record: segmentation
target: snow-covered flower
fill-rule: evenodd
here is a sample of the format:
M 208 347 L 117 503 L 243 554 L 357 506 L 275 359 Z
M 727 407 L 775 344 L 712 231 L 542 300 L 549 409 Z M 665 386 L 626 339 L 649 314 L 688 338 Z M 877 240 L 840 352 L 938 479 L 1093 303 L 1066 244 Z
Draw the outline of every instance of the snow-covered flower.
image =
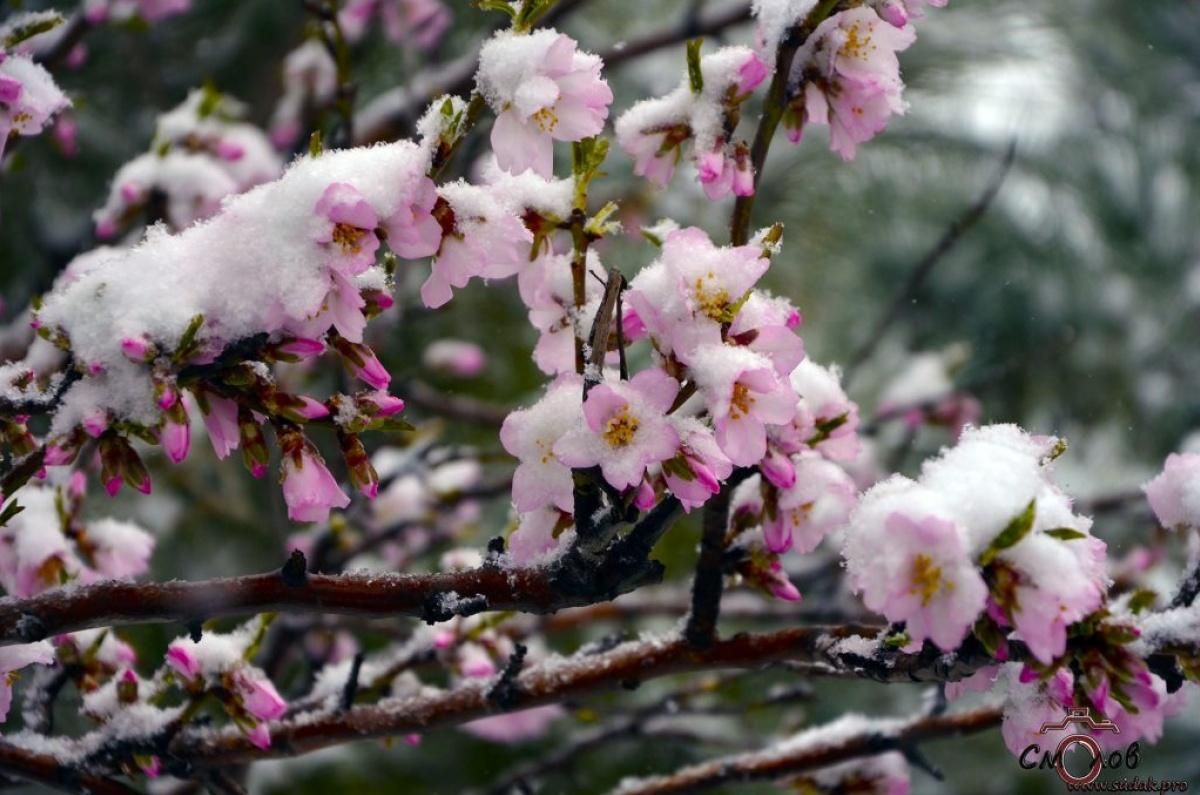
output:
M 435 47 L 449 27 L 452 17 L 450 9 L 439 0 L 350 0 L 338 14 L 339 23 L 349 41 L 359 41 L 366 33 L 368 24 L 373 16 L 378 15 L 381 19 L 386 37 L 395 44 L 412 45 L 424 51 Z
M 525 34 L 502 30 L 496 34 L 481 49 L 477 85 L 497 114 L 491 135 L 491 143 L 501 169 L 517 173 L 531 169 L 547 178 L 553 174 L 553 141 L 576 141 L 600 134 L 614 95 L 600 74 L 602 63 L 598 56 L 578 50 L 575 40 L 552 29 L 542 29 Z
M 92 561 L 97 572 L 104 577 L 120 579 L 139 576 L 147 571 L 150 557 L 155 546 L 155 538 L 143 529 L 131 523 L 112 519 L 100 519 L 88 523 L 84 536 Z
M 790 487 L 779 489 L 775 502 L 767 506 L 763 523 L 763 534 L 768 548 L 773 552 L 779 553 L 792 549 L 801 554 L 812 551 L 827 534 L 845 524 L 856 501 L 856 489 L 853 481 L 842 468 L 812 451 L 804 451 L 792 457 L 795 475 L 794 482 Z
M 965 529 L 956 521 L 950 505 L 937 492 L 897 474 L 867 491 L 851 516 L 846 533 L 844 553 L 851 586 L 862 593 L 864 605 L 894 621 L 904 621 L 909 638 L 916 645 L 928 638 L 945 651 L 957 648 L 985 606 L 988 590 L 969 552 L 969 540 Z
M 291 148 L 299 140 L 303 130 L 306 112 L 321 108 L 331 103 L 336 93 L 337 83 L 336 64 L 327 47 L 319 39 L 311 38 L 285 56 L 283 68 L 283 91 L 273 113 L 269 128 L 271 141 L 281 149 Z M 349 4 L 342 12 L 343 16 L 347 15 L 351 8 Z
M 775 434 L 774 439 L 786 452 L 797 452 L 811 446 L 834 461 L 848 462 L 858 458 L 860 443 L 857 433 L 859 418 L 858 405 L 848 398 L 840 383 L 840 371 L 835 367 L 826 367 L 806 358 L 793 369 L 790 376 L 791 384 L 799 399 L 795 414 L 789 425 Z
M 12 685 L 16 672 L 25 667 L 32 664 L 48 665 L 54 662 L 55 656 L 54 648 L 49 641 L 44 640 L 29 644 L 0 646 L 0 721 L 5 721 L 11 705 L 13 692 Z
M 432 272 L 420 289 L 422 301 L 429 308 L 439 308 L 452 298 L 452 288 L 463 288 L 472 277 L 503 278 L 516 274 L 528 260 L 529 246 L 534 240 L 514 208 L 485 186 L 476 186 L 460 181 L 440 187 L 439 193 L 446 202 L 449 232 L 444 237 L 432 265 Z
M 618 144 L 634 158 L 634 173 L 662 186 L 670 181 L 676 165 L 683 156 L 685 143 L 691 142 L 690 156 L 697 170 L 697 178 L 708 197 L 715 200 L 732 193 L 743 197 L 754 192 L 754 175 L 745 143 L 729 139 L 728 131 L 736 126 L 740 105 L 768 74 L 767 68 L 756 52 L 746 46 L 727 46 L 702 56 L 699 61 L 700 86 L 693 82 L 693 75 L 685 75 L 675 90 L 663 96 L 640 101 L 619 117 L 615 125 Z
M 333 254 L 331 267 L 348 277 L 362 272 L 373 263 L 380 243 L 375 232 L 380 220 L 364 197 L 351 184 L 339 182 L 330 184 L 321 195 L 313 209 L 320 223 L 315 239 Z
M 477 344 L 461 340 L 447 338 L 438 340 L 430 344 L 425 350 L 422 357 L 424 365 L 431 369 L 445 372 L 460 377 L 469 378 L 479 375 L 487 366 L 487 356 L 483 349 Z
M 5 146 L 10 135 L 32 136 L 41 132 L 56 114 L 68 107 L 71 103 L 46 70 L 29 56 L 20 54 L 6 55 L 0 49 L 0 157 L 4 152 Z
M 719 345 L 722 341 L 722 327 L 734 322 L 749 292 L 767 270 L 769 263 L 759 246 L 715 246 L 703 230 L 693 227 L 673 231 L 665 237 L 660 257 L 631 280 L 627 300 L 656 346 L 664 353 L 671 353 L 682 362 L 689 363 L 692 352 L 701 345 Z
M 518 512 L 527 513 L 550 505 L 567 512 L 573 511 L 573 483 L 570 469 L 559 460 L 554 451 L 559 440 L 579 425 L 581 417 L 581 385 L 578 378 L 566 377 L 552 385 L 537 403 L 530 407 L 512 412 L 506 417 L 500 432 L 500 440 L 506 451 L 521 461 L 513 475 L 513 501 Z
M 756 464 L 765 456 L 767 449 L 767 426 L 786 423 L 794 417 L 797 398 L 789 383 L 779 377 L 769 359 L 742 347 L 718 344 L 699 347 L 689 354 L 690 367 L 715 426 L 716 439 L 722 450 L 735 465 L 744 466 Z
M 1159 523 L 1165 528 L 1171 529 L 1179 527 L 1200 527 L 1200 453 L 1186 452 L 1168 455 L 1162 472 L 1142 487 Z
M 662 463 L 662 473 L 668 489 L 678 498 L 686 511 L 704 504 L 713 495 L 720 491 L 721 484 L 732 472 L 733 464 L 721 449 L 710 428 L 694 418 L 682 417 L 673 419 L 680 442 L 676 455 Z
M 892 115 L 903 113 L 906 108 L 896 53 L 905 49 L 915 40 L 915 32 L 910 26 L 898 27 L 884 22 L 872 8 L 863 6 L 834 14 L 820 24 L 797 55 L 793 67 L 793 74 L 803 85 L 803 92 L 784 121 L 792 141 L 799 141 L 807 123 L 830 126 L 830 148 L 848 161 L 854 158 L 858 146 L 883 130 Z
M 640 483 L 647 467 L 673 457 L 679 445 L 679 436 L 666 414 L 679 390 L 678 382 L 660 370 L 648 369 L 640 372 L 627 382 L 604 382 L 592 388 L 582 406 L 584 423 L 566 434 L 554 446 L 554 454 L 565 464 L 574 468 L 599 466 L 606 481 L 618 490 L 633 487 Z

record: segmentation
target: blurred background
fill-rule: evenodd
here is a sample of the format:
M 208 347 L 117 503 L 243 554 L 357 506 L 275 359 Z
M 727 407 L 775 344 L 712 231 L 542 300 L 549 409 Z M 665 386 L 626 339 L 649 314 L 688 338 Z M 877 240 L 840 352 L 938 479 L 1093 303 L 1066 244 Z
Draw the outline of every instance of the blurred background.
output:
M 804 312 L 803 335 L 810 357 L 846 367 L 846 384 L 873 433 L 879 465 L 908 472 L 952 438 L 945 429 L 874 420 L 882 396 L 904 375 L 921 387 L 941 378 L 979 401 L 982 421 L 1018 422 L 1033 432 L 1065 436 L 1071 447 L 1058 466 L 1059 482 L 1094 511 L 1114 561 L 1150 539 L 1155 522 L 1130 493 L 1159 469 L 1165 454 L 1200 443 L 1188 435 L 1200 428 L 1200 147 L 1200 5 L 1192 0 L 1058 0 L 1054 2 L 955 0 L 918 22 L 919 40 L 901 59 L 910 109 L 847 164 L 829 151 L 819 130 L 794 147 L 779 137 L 769 158 L 754 211 L 756 227 L 782 221 L 786 240 L 765 281 Z M 281 90 L 281 59 L 304 40 L 310 19 L 299 1 L 206 0 L 185 14 L 152 26 L 133 21 L 90 31 L 84 65 L 54 73 L 75 101 L 78 151 L 68 155 L 50 134 L 21 142 L 0 176 L 0 321 L 10 323 L 74 256 L 95 245 L 91 213 L 103 204 L 115 169 L 150 147 L 156 117 L 206 82 L 248 104 L 249 121 L 266 126 Z M 402 385 L 412 378 L 445 393 L 506 405 L 529 403 L 545 380 L 528 355 L 536 337 L 512 286 L 472 284 L 445 310 L 430 314 L 412 306 L 424 268 L 400 273 L 396 317 L 375 325 L 375 347 Z M 160 466 L 153 498 L 91 504 L 93 512 L 132 514 L 159 533 L 156 577 L 246 573 L 279 564 L 288 534 L 274 484 L 255 483 L 236 467 L 217 467 L 205 448 L 174 474 Z M 545 738 L 505 747 L 451 729 L 431 732 L 420 746 L 366 744 L 258 766 L 249 777 L 254 792 L 462 792 L 485 787 L 504 771 L 557 747 L 568 726 L 594 723 L 623 704 L 651 702 L 672 684 L 586 699 Z M 625 775 L 661 772 L 844 713 L 906 714 L 925 697 L 920 688 L 820 681 L 816 695 L 786 706 L 694 717 L 690 739 L 614 743 L 578 757 L 540 792 L 601 792 Z M 1055 792 L 1062 785 L 1048 772 L 1022 772 L 994 733 L 926 747 L 947 781 L 913 770 L 914 792 Z M 435 65 L 469 52 L 496 17 L 455 2 L 455 25 L 431 54 L 393 44 L 375 30 L 352 49 L 358 108 Z M 630 159 L 614 148 L 595 200 L 618 199 L 628 228 L 669 216 L 726 240 L 730 204 L 706 201 L 684 166 L 665 193 L 633 180 Z M 675 32 L 698 8 L 701 19 L 736 8 L 719 2 L 581 2 L 559 25 L 588 49 L 602 52 L 657 32 Z M 638 99 L 673 89 L 684 72 L 684 47 L 680 42 L 608 69 L 617 114 Z M 1200 720 L 1185 714 L 1160 746 L 1144 749 L 1140 774 L 1200 781 Z M 476 342 L 488 355 L 484 372 L 469 378 L 425 372 L 421 352 L 446 336 Z M 658 551 L 672 577 L 687 578 L 697 533 L 684 523 Z M 728 704 L 749 704 L 791 681 L 776 671 L 723 685 Z M 608 244 L 601 256 L 631 276 L 655 254 L 633 234 Z M 427 429 L 447 440 L 498 450 L 494 430 L 436 419 Z M 569 651 L 586 639 L 631 628 L 583 625 L 556 634 L 549 645 Z M 488 506 L 464 544 L 479 545 L 505 523 L 505 506 Z M 132 633 L 152 660 L 172 634 L 168 627 Z M 751 42 L 749 22 L 730 26 L 709 41 Z M 799 572 L 806 608 L 819 609 L 822 588 Z M 944 254 L 930 255 L 958 225 L 960 234 Z M 756 111 L 749 109 L 740 132 L 749 137 Z M 433 417 L 416 405 L 409 418 Z M 469 173 L 469 157 L 452 166 Z

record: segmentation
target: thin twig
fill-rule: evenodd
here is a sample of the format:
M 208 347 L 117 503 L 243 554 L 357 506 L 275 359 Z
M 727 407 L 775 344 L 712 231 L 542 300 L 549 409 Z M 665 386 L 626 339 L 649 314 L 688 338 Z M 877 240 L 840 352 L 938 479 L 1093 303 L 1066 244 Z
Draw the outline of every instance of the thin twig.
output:
M 949 225 L 935 245 L 920 259 L 914 264 L 901 288 L 864 342 L 851 358 L 844 372 L 844 380 L 848 385 L 859 367 L 870 358 L 887 332 L 909 306 L 936 266 L 956 245 L 965 233 L 976 224 L 985 213 L 999 191 L 1015 159 L 1016 143 L 1015 139 L 1010 142 L 993 174 L 978 197 Z
M 699 792 L 730 782 L 774 780 L 807 772 L 853 759 L 877 755 L 886 751 L 910 748 L 923 741 L 975 733 L 991 729 L 1001 724 L 1002 711 L 993 706 L 956 714 L 919 717 L 897 729 L 883 732 L 870 730 L 836 742 L 817 746 L 799 745 L 794 748 L 767 748 L 761 751 L 720 758 L 684 768 L 668 775 L 624 783 L 620 789 L 621 795 L 662 795 Z

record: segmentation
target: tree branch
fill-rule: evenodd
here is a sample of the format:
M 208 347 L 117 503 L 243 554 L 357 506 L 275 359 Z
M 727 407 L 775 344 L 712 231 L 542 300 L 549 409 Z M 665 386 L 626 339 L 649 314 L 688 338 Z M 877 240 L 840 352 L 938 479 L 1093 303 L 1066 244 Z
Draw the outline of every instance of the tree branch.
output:
M 1009 143 L 999 164 L 981 193 L 948 227 L 937 242 L 911 269 L 901 289 L 894 296 L 891 303 L 864 342 L 851 358 L 844 372 L 844 382 L 849 383 L 857 370 L 874 352 L 886 333 L 909 305 L 936 266 L 956 245 L 962 237 L 984 214 L 999 191 L 1015 159 L 1016 139 Z
M 734 472 L 718 493 L 712 496 L 703 508 L 701 547 L 693 582 L 692 603 L 684 634 L 691 644 L 703 647 L 711 643 L 715 636 L 723 585 L 722 557 L 724 551 L 730 501 L 733 490 L 754 471 L 747 468 Z
M 700 792 L 728 782 L 773 780 L 814 770 L 852 759 L 876 755 L 887 751 L 907 748 L 926 740 L 970 734 L 990 729 L 999 725 L 1003 713 L 998 708 L 988 707 L 956 714 L 920 717 L 889 731 L 868 731 L 835 743 L 811 746 L 802 744 L 790 749 L 786 743 L 778 747 L 716 759 L 684 768 L 669 775 L 627 782 L 619 788 L 620 795 L 665 795 L 669 793 Z
M 0 739 L 0 772 L 27 781 L 65 792 L 85 792 L 94 795 L 141 795 L 137 790 L 116 780 L 66 766 L 52 755 L 35 753 L 13 745 Z

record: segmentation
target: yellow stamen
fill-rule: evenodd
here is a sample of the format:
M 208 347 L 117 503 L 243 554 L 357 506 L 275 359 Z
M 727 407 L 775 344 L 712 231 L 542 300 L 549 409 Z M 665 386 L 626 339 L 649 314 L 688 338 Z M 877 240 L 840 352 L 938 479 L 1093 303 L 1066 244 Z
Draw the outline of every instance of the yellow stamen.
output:
M 607 421 L 603 435 L 604 440 L 612 447 L 624 447 L 632 443 L 640 425 L 639 420 L 630 414 L 628 407 L 624 407 Z
M 755 402 L 755 398 L 751 397 L 748 387 L 739 382 L 734 384 L 731 400 L 730 418 L 737 419 L 750 413 L 751 407 Z
M 362 229 L 345 223 L 336 223 L 333 230 L 332 239 L 342 250 L 346 254 L 359 254 L 362 249 L 362 240 L 366 235 L 368 230 Z
M 924 554 L 919 554 L 913 559 L 912 572 L 912 588 L 910 593 L 921 595 L 922 606 L 928 606 L 933 597 L 942 591 L 952 591 L 954 583 L 943 580 L 940 566 L 936 566 L 932 558 Z

